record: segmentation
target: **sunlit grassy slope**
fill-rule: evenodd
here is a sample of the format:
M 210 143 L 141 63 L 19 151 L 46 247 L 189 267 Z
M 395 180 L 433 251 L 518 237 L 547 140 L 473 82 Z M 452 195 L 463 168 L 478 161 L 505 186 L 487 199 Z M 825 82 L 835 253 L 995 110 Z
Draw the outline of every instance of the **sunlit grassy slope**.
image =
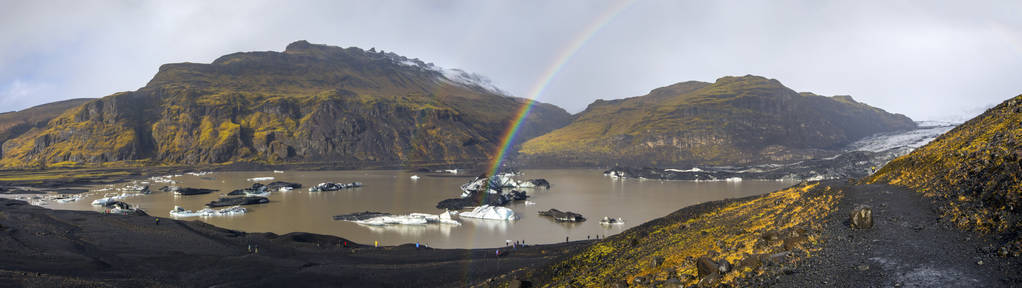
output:
M 815 251 L 822 220 L 836 209 L 836 203 L 843 196 L 842 192 L 825 185 L 813 183 L 800 185 L 752 198 L 713 202 L 687 208 L 647 223 L 594 244 L 568 258 L 539 269 L 535 269 L 519 277 L 541 283 L 546 287 L 612 287 L 620 282 L 634 285 L 676 279 L 686 285 L 694 285 L 700 281 L 734 285 L 735 279 L 763 273 L 762 264 L 773 261 L 795 261 L 790 256 L 778 258 L 780 252 L 799 251 L 798 255 L 807 256 Z M 701 256 L 716 261 L 724 260 L 734 265 L 733 271 L 712 277 L 699 276 L 696 262 Z

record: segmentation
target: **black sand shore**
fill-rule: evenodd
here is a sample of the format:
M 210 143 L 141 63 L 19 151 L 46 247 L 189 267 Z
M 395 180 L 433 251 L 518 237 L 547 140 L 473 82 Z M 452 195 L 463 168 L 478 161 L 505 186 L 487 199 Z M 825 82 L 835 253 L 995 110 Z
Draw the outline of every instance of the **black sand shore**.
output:
M 26 286 L 45 287 L 68 286 L 105 287 L 246 287 L 261 286 L 294 287 L 340 286 L 347 287 L 439 287 L 464 286 L 521 268 L 540 265 L 585 246 L 590 242 L 543 245 L 511 250 L 498 257 L 495 249 L 440 249 L 416 248 L 414 244 L 378 248 L 354 243 L 338 237 L 304 233 L 275 234 L 269 233 L 248 233 L 224 229 L 196 221 L 183 221 L 161 218 L 158 225 L 153 217 L 113 215 L 92 212 L 55 210 L 29 205 L 23 201 L 0 199 L 0 286 Z

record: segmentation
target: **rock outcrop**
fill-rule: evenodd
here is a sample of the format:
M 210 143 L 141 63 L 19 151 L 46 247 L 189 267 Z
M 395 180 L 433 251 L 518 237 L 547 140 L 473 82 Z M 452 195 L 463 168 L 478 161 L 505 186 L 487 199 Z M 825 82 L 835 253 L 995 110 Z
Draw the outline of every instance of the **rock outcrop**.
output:
M 874 223 L 873 219 L 872 210 L 870 206 L 864 205 L 860 205 L 853 210 L 850 216 L 849 222 L 851 227 L 855 229 L 868 229 L 873 227 Z

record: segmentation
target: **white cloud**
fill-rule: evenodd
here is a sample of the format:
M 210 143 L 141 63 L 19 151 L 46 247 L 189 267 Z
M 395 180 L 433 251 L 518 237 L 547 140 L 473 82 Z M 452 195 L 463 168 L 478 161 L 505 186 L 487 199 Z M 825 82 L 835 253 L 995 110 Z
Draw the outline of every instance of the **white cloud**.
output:
M 24 81 L 20 79 L 16 79 L 13 81 L 0 87 L 0 112 L 6 112 L 19 110 L 25 107 L 36 105 L 51 101 L 59 100 L 61 99 L 50 99 L 44 96 L 47 91 L 52 90 L 52 86 L 43 83 Z

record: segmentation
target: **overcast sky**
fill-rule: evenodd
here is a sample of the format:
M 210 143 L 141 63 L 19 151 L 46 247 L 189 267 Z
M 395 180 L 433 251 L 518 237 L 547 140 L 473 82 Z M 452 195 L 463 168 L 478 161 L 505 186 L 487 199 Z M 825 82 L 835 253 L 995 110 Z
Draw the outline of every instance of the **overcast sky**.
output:
M 0 111 L 18 110 L 42 103 L 77 97 L 99 97 L 144 86 L 161 64 L 175 62 L 210 62 L 222 55 L 240 51 L 282 51 L 287 44 L 300 39 L 337 46 L 382 49 L 449 68 L 459 68 L 487 76 L 500 88 L 523 98 L 572 42 L 594 24 L 605 24 L 571 55 L 538 99 L 577 112 L 596 99 L 611 99 L 642 95 L 651 89 L 687 80 L 712 81 L 722 76 L 753 74 L 777 79 L 792 89 L 826 95 L 848 94 L 860 101 L 921 120 L 969 117 L 1022 91 L 1022 2 L 940 1 L 637 1 L 623 5 L 609 1 L 240 1 L 0 1 Z M 601 22 L 602 15 L 615 15 Z

